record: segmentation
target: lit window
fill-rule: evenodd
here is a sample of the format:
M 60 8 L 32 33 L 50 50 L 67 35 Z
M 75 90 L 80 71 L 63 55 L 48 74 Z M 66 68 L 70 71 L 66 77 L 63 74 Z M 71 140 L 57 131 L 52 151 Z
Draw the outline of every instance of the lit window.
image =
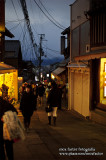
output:
M 105 64 L 105 73 L 106 71 L 106 62 Z
M 104 80 L 104 96 L 106 99 L 106 63 L 104 63 L 104 75 L 105 73 Z
M 104 86 L 104 97 L 106 97 L 106 86 Z

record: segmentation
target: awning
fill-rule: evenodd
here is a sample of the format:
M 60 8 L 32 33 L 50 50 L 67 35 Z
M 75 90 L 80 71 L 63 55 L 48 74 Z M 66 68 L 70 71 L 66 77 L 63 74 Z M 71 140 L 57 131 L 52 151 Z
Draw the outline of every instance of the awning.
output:
M 74 63 L 69 64 L 67 67 L 74 68 L 87 68 L 87 64 Z
M 52 74 L 58 75 L 62 73 L 64 70 L 65 72 L 65 68 L 58 67 L 58 68 L 51 72 L 54 73 Z
M 90 69 L 88 65 L 88 62 L 84 63 L 79 62 L 77 63 L 72 63 L 67 66 L 69 68 L 70 72 L 74 72 L 81 73 L 89 74 L 89 71 Z
M 0 74 L 2 74 L 8 72 L 8 73 L 13 71 L 17 71 L 16 70 L 14 67 L 1 62 L 0 63 Z
M 100 53 L 102 52 L 98 53 L 95 53 L 86 55 L 80 56 L 75 57 L 75 61 L 79 61 L 88 60 L 95 59 L 106 58 L 106 51 L 104 52 Z

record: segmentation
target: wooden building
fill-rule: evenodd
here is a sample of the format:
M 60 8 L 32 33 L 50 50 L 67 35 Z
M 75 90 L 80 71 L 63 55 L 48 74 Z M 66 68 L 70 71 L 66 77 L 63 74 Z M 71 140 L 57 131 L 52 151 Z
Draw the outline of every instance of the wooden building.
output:
M 85 117 L 90 117 L 88 118 L 94 119 L 94 112 L 98 111 L 103 112 L 105 113 L 106 109 L 106 12 L 105 10 L 106 4 L 105 0 L 88 0 L 77 0 L 70 6 L 71 10 L 71 21 L 70 32 L 71 30 L 70 39 L 70 63 L 68 67 L 69 87 L 69 99 L 68 108 L 74 110 Z

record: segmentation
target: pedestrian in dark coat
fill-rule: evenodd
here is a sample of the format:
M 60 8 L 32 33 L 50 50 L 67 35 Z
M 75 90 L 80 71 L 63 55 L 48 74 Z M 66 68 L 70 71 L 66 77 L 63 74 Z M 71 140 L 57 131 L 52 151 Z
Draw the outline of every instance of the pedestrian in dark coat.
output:
M 7 153 L 8 160 L 13 160 L 14 159 L 13 156 L 13 141 L 5 140 L 4 142 L 3 137 L 3 123 L 2 118 L 4 114 L 6 111 L 11 111 L 9 110 L 16 112 L 17 112 L 13 105 L 9 103 L 9 102 L 5 100 L 1 97 L 0 98 L 0 160 L 5 160 L 5 156 L 4 145 L 5 143 L 6 155 Z
M 37 98 L 38 96 L 38 87 L 35 83 L 34 85 L 33 90 L 34 96 L 35 94 Z
M 52 89 L 50 91 L 48 96 L 47 103 L 49 106 L 50 108 L 51 106 L 53 110 L 51 111 L 53 112 L 49 112 L 48 115 L 49 125 L 51 125 L 51 115 L 53 115 L 53 119 L 54 125 L 56 125 L 57 111 L 59 104 L 58 98 L 59 94 L 57 86 L 57 84 L 53 81 L 51 84 Z
M 36 109 L 36 96 L 33 94 L 31 85 L 27 85 L 26 90 L 27 91 L 23 94 L 20 104 L 20 109 L 22 112 L 24 119 L 24 123 L 26 130 L 29 128 L 31 117 L 33 114 L 33 113 Z
M 44 86 L 42 85 L 44 84 L 40 84 L 38 88 L 38 94 L 40 101 L 41 106 L 43 102 L 43 97 L 45 90 Z
M 62 88 L 60 84 L 58 87 L 59 94 L 58 97 L 59 104 L 58 109 L 62 110 L 61 109 L 61 107 L 62 95 Z

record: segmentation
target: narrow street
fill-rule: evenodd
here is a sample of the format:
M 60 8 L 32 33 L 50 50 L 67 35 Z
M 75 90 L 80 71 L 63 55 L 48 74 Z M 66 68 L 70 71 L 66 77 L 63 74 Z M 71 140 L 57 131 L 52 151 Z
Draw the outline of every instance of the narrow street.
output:
M 20 141 L 14 144 L 14 152 L 15 160 L 44 160 L 48 159 L 53 160 L 61 159 L 59 160 L 67 159 L 65 160 L 71 159 L 92 160 L 105 160 L 106 158 L 106 139 L 105 135 L 106 131 L 106 127 L 103 126 L 74 116 L 71 112 L 71 111 L 64 110 L 58 111 L 57 125 L 53 127 L 53 125 L 49 126 L 48 123 L 47 115 L 45 111 L 45 107 L 46 103 L 44 101 L 43 106 L 38 106 L 38 110 L 33 114 L 31 122 L 30 129 L 27 134 L 26 132 L 25 134 L 26 138 L 24 141 Z M 84 155 L 76 155 L 74 154 L 79 154 L 78 153 L 84 154 Z M 89 151 L 85 152 L 84 151 L 89 148 Z M 91 153 L 94 154 L 98 154 L 98 156 L 96 155 L 91 155 Z M 23 117 L 20 117 L 21 120 L 23 120 Z M 85 153 L 89 154 L 90 152 L 90 155 L 86 155 L 85 154 Z

